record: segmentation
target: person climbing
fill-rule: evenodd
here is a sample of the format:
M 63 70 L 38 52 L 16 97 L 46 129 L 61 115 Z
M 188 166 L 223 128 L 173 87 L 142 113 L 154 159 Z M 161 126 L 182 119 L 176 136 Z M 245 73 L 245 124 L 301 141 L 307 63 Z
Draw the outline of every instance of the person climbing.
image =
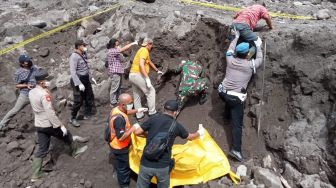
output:
M 48 88 L 50 84 L 47 80 L 49 75 L 47 71 L 43 69 L 38 69 L 35 74 L 35 78 L 37 83 L 36 87 L 29 92 L 29 100 L 34 113 L 36 132 L 37 130 L 38 147 L 37 151 L 33 160 L 32 167 L 32 174 L 31 181 L 33 182 L 38 180 L 43 177 L 42 164 L 43 158 L 47 155 L 50 143 L 50 138 L 52 136 L 64 141 L 66 144 L 70 146 L 71 152 L 72 157 L 76 158 L 80 154 L 87 150 L 87 146 L 79 147 L 77 141 L 87 142 L 87 139 L 82 138 L 78 136 L 73 136 L 65 127 L 56 115 L 52 105 L 52 97 Z
M 132 109 L 133 107 L 133 101 L 131 95 L 127 94 L 128 93 L 124 93 L 119 96 L 118 101 L 118 105 L 110 112 L 108 128 L 109 131 L 108 140 L 110 148 L 110 158 L 112 159 L 112 163 L 116 171 L 118 181 L 120 188 L 124 188 L 129 187 L 130 179 L 130 173 L 131 171 L 129 165 L 129 148 L 131 144 L 131 136 L 130 136 L 135 129 L 135 127 L 132 127 L 129 119 L 127 114 L 134 114 L 138 112 L 144 112 L 148 110 L 147 108 Z
M 90 79 L 96 84 L 96 80 L 92 77 L 90 75 L 88 61 L 86 54 L 87 50 L 86 43 L 82 40 L 77 40 L 75 43 L 75 51 L 71 55 L 69 59 L 71 78 L 70 83 L 73 89 L 73 93 L 74 103 L 72 109 L 71 115 L 70 122 L 75 128 L 81 126 L 77 120 L 77 115 L 84 101 L 85 105 L 84 119 L 89 119 L 93 115 L 94 101 L 94 96 Z
M 265 6 L 265 2 L 261 4 L 256 4 L 245 8 L 241 10 L 234 15 L 234 19 L 232 24 L 231 26 L 231 30 L 235 28 L 240 33 L 240 37 L 238 41 L 238 45 L 242 42 L 246 42 L 250 44 L 250 52 L 248 56 L 248 60 L 252 57 L 256 58 L 255 55 L 256 51 L 254 43 L 258 38 L 256 34 L 252 31 L 256 28 L 257 24 L 257 23 L 260 19 L 264 19 L 268 25 L 269 29 L 273 29 L 271 18 Z
M 121 61 L 121 57 L 122 53 L 129 49 L 131 47 L 138 44 L 138 42 L 136 41 L 125 46 L 121 48 L 119 40 L 112 38 L 108 43 L 106 46 L 108 50 L 107 53 L 107 66 L 108 70 L 109 80 L 111 80 L 110 99 L 110 104 L 113 108 L 114 107 L 116 106 L 118 97 L 120 93 L 120 89 L 122 84 L 122 76 L 124 73 L 124 68 Z
M 146 97 L 149 110 L 149 115 L 153 115 L 157 112 L 155 107 L 156 97 L 155 89 L 153 86 L 149 77 L 150 68 L 154 69 L 158 74 L 163 74 L 153 63 L 150 58 L 150 52 L 153 47 L 153 40 L 149 38 L 145 38 L 143 41 L 142 46 L 137 52 L 133 60 L 129 76 L 129 79 L 132 84 L 134 103 L 134 107 L 138 109 L 142 107 L 141 102 L 141 93 L 144 93 Z M 137 119 L 141 119 L 144 117 L 144 113 L 139 113 L 135 114 Z
M 204 71 L 203 67 L 200 62 L 197 61 L 196 58 L 195 54 L 190 54 L 189 60 L 185 61 L 181 61 L 181 62 L 177 68 L 172 70 L 175 73 L 181 73 L 181 77 L 177 93 L 177 99 L 179 108 L 178 110 L 178 114 L 183 108 L 189 97 L 197 96 L 200 95 L 199 105 L 200 103 L 201 105 L 205 103 L 207 99 L 207 91 L 209 87 L 209 82 L 208 78 L 204 78 Z
M 185 129 L 180 123 L 176 122 L 176 117 L 178 110 L 178 103 L 174 100 L 167 100 L 164 105 L 164 114 L 159 113 L 151 117 L 141 125 L 137 124 L 134 125 L 135 129 L 134 133 L 137 135 L 141 135 L 145 132 L 147 132 L 146 147 L 156 137 L 161 133 L 166 133 L 170 136 L 166 139 L 168 140 L 168 144 L 164 150 L 164 152 L 154 160 L 146 157 L 145 154 L 142 155 L 140 165 L 140 170 L 138 176 L 136 188 L 148 188 L 150 184 L 152 178 L 154 175 L 157 179 L 157 188 L 168 188 L 170 184 L 170 172 L 175 162 L 171 159 L 172 153 L 172 148 L 174 141 L 177 136 L 181 137 L 182 139 L 193 140 L 204 136 L 204 129 L 201 125 L 198 131 L 194 133 L 188 133 Z M 169 129 L 173 126 L 175 127 L 172 130 Z M 171 134 L 168 133 L 171 131 Z
M 28 95 L 30 91 L 30 90 L 34 88 L 36 84 L 35 77 L 35 73 L 37 69 L 35 65 L 34 66 L 30 57 L 26 55 L 20 55 L 19 58 L 19 64 L 20 68 L 16 70 L 16 71 L 14 75 L 14 80 L 16 84 L 16 87 L 19 91 L 19 95 L 16 102 L 14 106 L 4 117 L 1 121 L 0 124 L 0 129 L 1 129 L 6 126 L 17 113 L 22 110 L 25 106 L 29 104 L 29 100 Z
M 249 44 L 245 42 L 241 43 L 238 46 L 237 43 L 239 36 L 239 32 L 235 30 L 235 39 L 232 41 L 226 54 L 226 59 L 227 65 L 225 77 L 221 84 L 220 84 L 218 88 L 218 92 L 220 97 L 225 103 L 225 114 L 227 119 L 231 119 L 232 127 L 232 142 L 231 149 L 229 155 L 239 161 L 243 161 L 243 157 L 241 153 L 241 149 L 242 131 L 244 111 L 244 102 L 246 98 L 246 91 L 248 83 L 252 76 L 252 75 L 256 73 L 256 69 L 262 64 L 262 55 L 261 46 L 262 42 L 259 36 L 255 43 L 257 50 L 256 59 L 248 60 L 247 58 L 249 50 Z

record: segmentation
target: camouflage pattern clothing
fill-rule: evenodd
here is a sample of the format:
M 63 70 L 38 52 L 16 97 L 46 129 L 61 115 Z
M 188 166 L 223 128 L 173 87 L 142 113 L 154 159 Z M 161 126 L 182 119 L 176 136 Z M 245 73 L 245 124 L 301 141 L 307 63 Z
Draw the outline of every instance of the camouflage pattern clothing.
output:
M 175 73 L 179 73 L 182 72 L 180 83 L 177 93 L 178 97 L 179 107 L 181 110 L 188 97 L 192 96 L 196 96 L 202 94 L 206 95 L 206 92 L 209 87 L 209 80 L 206 78 L 202 78 L 201 76 L 203 71 L 203 67 L 199 63 L 190 61 L 186 61 L 185 63 L 181 63 L 175 71 Z

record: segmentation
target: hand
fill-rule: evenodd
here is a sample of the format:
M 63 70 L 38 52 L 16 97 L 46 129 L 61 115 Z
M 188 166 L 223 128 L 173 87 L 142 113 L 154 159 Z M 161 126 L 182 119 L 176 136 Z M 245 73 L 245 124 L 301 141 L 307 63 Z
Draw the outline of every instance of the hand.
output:
M 205 138 L 204 137 L 204 128 L 202 124 L 199 124 L 199 128 L 197 132 L 199 133 L 201 139 Z
M 138 45 L 138 41 L 137 40 L 133 42 L 132 41 L 131 45 Z
M 139 128 L 140 127 L 139 123 L 135 123 L 133 126 L 135 130 Z
M 157 74 L 162 75 L 163 75 L 163 72 L 159 70 L 158 69 Z
M 95 83 L 93 84 L 98 85 L 96 80 L 94 80 L 96 79 L 92 77 L 91 80 Z
M 139 113 L 147 112 L 148 110 L 148 108 L 138 108 L 137 111 Z
M 257 41 L 254 41 L 255 45 L 258 47 L 260 47 L 262 45 L 262 41 L 260 37 L 258 37 Z
M 79 85 L 79 90 L 83 92 L 85 91 L 85 86 L 82 84 Z
M 183 60 L 181 61 L 181 65 L 185 64 L 186 62 L 187 61 Z
M 27 88 L 29 89 L 33 89 L 33 85 L 29 84 L 27 84 Z
M 66 134 L 67 136 L 67 130 L 63 124 L 61 127 L 60 126 L 62 133 L 63 131 L 63 138 Z
M 147 88 L 151 88 L 152 86 L 151 82 L 148 76 L 146 79 L 145 78 Z
M 233 27 L 231 30 L 231 34 L 236 36 L 235 37 L 235 38 L 239 38 L 240 34 L 240 32 L 235 29 L 237 28 Z

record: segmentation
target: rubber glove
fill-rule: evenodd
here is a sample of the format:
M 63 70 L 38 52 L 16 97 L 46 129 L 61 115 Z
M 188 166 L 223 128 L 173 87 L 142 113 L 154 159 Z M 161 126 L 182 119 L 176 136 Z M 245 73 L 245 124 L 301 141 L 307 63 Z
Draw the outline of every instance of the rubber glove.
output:
M 61 127 L 60 126 L 62 133 L 63 131 L 63 138 L 66 134 L 67 136 L 67 130 L 63 124 Z
M 96 79 L 92 77 L 91 79 L 95 85 L 98 85 L 96 80 L 94 80 Z
M 135 41 L 130 44 L 132 45 L 138 45 L 138 41 Z
M 235 29 L 237 28 L 233 27 L 231 30 L 232 35 L 235 35 L 235 38 L 239 38 L 240 34 L 240 32 Z
M 147 112 L 148 110 L 148 108 L 138 108 L 137 111 L 138 113 Z
M 199 128 L 197 132 L 199 133 L 201 139 L 205 138 L 204 137 L 204 128 L 202 124 L 199 124 Z
M 85 91 L 85 86 L 82 84 L 79 85 L 79 90 L 83 92 Z
M 135 130 L 139 128 L 140 127 L 139 123 L 136 123 L 132 126 L 136 129 Z
M 257 41 L 254 41 L 255 45 L 258 47 L 260 47 L 262 45 L 262 41 L 260 37 L 258 37 Z
M 148 76 L 146 79 L 145 78 L 147 88 L 151 88 L 152 86 L 151 82 Z
M 163 72 L 159 70 L 156 72 L 160 75 L 163 75 Z

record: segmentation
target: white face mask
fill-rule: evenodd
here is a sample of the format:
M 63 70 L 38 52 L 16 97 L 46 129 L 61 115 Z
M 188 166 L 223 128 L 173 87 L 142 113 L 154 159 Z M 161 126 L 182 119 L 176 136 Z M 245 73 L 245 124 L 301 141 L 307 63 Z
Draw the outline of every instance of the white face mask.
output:
M 126 107 L 127 110 L 132 110 L 133 108 L 133 103 L 129 104 L 127 104 Z
M 45 81 L 44 85 L 46 86 L 44 87 L 50 87 L 51 83 L 49 81 Z
M 83 52 L 87 52 L 88 48 L 87 47 L 83 47 Z

